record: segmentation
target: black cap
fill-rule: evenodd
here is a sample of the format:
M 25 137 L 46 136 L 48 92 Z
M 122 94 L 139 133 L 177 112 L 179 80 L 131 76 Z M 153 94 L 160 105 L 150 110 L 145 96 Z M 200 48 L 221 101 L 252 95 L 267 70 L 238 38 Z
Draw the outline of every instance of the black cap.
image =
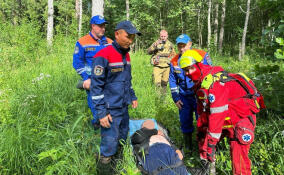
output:
M 123 21 L 119 23 L 118 23 L 115 29 L 116 30 L 123 29 L 129 34 L 136 34 L 140 36 L 142 34 L 138 31 L 137 30 L 130 21 Z

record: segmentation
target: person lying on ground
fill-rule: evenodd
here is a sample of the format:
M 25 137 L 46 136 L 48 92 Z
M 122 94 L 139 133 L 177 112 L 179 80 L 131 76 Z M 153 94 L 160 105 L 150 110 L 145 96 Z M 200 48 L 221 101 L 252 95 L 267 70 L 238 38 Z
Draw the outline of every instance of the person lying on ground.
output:
M 183 155 L 180 150 L 175 148 L 165 136 L 163 132 L 160 130 L 155 129 L 155 123 L 151 120 L 146 120 L 142 125 L 141 129 L 137 130 L 131 137 L 131 143 L 134 149 L 134 153 L 139 160 L 137 161 L 141 161 L 142 165 L 139 169 L 144 173 L 160 175 L 173 175 L 177 174 L 182 175 L 189 175 L 189 174 L 186 168 L 183 164 Z

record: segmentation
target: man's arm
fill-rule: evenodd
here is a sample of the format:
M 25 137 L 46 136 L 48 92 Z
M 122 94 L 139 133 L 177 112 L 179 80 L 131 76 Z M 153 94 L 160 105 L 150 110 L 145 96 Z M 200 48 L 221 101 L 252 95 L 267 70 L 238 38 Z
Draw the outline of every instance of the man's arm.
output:
M 104 97 L 104 87 L 106 82 L 107 74 L 107 70 L 108 60 L 107 60 L 104 58 L 99 56 L 95 58 L 94 59 L 94 60 L 91 77 L 91 85 L 90 92 L 92 99 L 93 104 L 97 112 L 97 114 L 96 115 L 101 119 L 107 116 L 108 112 L 107 111 L 105 102 Z
M 73 66 L 77 73 L 81 76 L 84 81 L 90 78 L 90 76 L 86 73 L 85 68 L 85 60 L 84 49 L 78 41 L 76 42 L 78 43 L 76 43 L 74 52 L 73 57 Z
M 156 41 L 149 47 L 147 51 L 149 55 L 150 54 L 155 54 L 156 53 L 158 48 L 157 47 L 158 43 L 159 45 L 159 40 Z
M 176 105 L 180 110 L 182 107 L 182 103 L 180 99 L 179 94 L 178 88 L 177 81 L 174 71 L 174 67 L 171 63 L 170 65 L 169 81 L 169 83 L 170 87 L 173 101 L 174 101 Z

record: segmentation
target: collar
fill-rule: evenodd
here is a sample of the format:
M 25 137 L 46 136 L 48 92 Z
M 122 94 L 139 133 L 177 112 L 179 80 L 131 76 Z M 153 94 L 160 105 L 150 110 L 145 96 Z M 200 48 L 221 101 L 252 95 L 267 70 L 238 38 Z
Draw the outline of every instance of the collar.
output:
M 107 42 L 107 38 L 104 36 L 101 37 L 101 39 L 96 39 L 92 33 L 91 32 L 90 30 L 89 34 L 91 37 L 101 45 L 105 44 Z
M 116 41 L 115 39 L 112 44 L 115 49 L 120 53 L 123 55 L 127 54 L 130 50 L 130 48 L 125 49 L 120 46 Z

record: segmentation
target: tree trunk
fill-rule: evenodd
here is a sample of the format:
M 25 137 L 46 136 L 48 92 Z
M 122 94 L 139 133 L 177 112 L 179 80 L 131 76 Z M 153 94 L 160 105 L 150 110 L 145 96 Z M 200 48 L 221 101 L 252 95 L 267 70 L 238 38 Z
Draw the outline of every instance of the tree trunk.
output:
M 75 13 L 76 11 L 75 18 L 78 19 L 79 17 L 80 10 L 79 7 L 79 0 L 76 0 L 75 3 Z
M 221 23 L 220 31 L 219 36 L 219 52 L 221 55 L 223 47 L 224 31 L 225 14 L 226 8 L 226 0 L 223 0 L 222 7 Z
M 79 39 L 81 37 L 82 23 L 82 0 L 78 0 L 79 2 L 79 14 L 78 18 L 79 16 L 78 25 L 78 33 Z
M 210 45 L 211 33 L 211 8 L 212 0 L 208 0 L 208 32 L 207 43 L 208 49 L 210 49 Z
M 214 45 L 217 49 L 218 35 L 218 17 L 219 13 L 218 15 L 219 9 L 219 3 L 217 0 L 215 7 L 215 13 L 214 28 Z
M 53 15 L 54 13 L 53 0 L 48 0 L 48 17 L 47 32 L 47 42 L 50 47 L 52 45 L 53 33 Z
M 201 48 L 202 35 L 201 31 L 200 20 L 200 11 L 201 11 L 199 7 L 198 9 L 197 14 L 198 20 L 197 18 L 198 28 L 198 39 L 199 37 L 198 42 L 199 48 Z
M 129 20 L 129 0 L 126 0 L 126 19 Z
M 239 60 L 241 60 L 245 54 L 245 46 L 246 42 L 245 44 L 246 38 L 247 28 L 249 19 L 250 11 L 250 0 L 247 0 L 247 6 L 246 15 L 244 27 L 241 46 L 239 57 Z
M 92 0 L 92 16 L 99 15 L 103 16 L 104 10 L 104 0 Z

